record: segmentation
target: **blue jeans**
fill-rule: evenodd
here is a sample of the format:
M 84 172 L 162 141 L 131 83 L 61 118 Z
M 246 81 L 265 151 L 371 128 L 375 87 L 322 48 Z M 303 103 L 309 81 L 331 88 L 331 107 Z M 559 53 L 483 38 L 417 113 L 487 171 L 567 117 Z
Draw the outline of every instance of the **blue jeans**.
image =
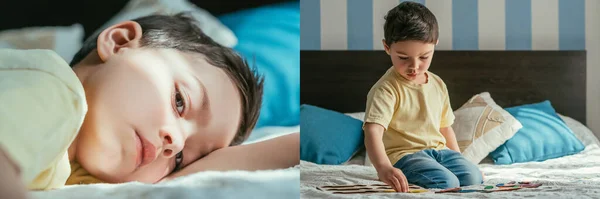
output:
M 483 184 L 482 176 L 478 167 L 466 159 L 459 153 L 455 151 L 446 149 L 438 150 L 429 149 L 406 155 L 393 165 L 394 167 L 400 169 L 406 177 L 409 183 L 417 185 L 426 188 L 436 188 L 443 189 L 480 184 Z

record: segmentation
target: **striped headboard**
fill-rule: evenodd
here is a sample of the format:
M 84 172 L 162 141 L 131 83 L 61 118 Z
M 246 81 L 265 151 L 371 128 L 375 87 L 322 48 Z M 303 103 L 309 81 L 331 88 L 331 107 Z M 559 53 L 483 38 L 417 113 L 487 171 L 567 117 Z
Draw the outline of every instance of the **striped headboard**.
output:
M 598 19 L 586 19 L 586 0 L 414 0 L 425 5 L 435 14 L 439 24 L 440 32 L 440 39 L 439 50 L 586 50 L 586 26 L 598 26 Z M 390 9 L 399 4 L 403 0 L 301 0 L 301 50 L 382 50 L 382 45 L 384 16 Z

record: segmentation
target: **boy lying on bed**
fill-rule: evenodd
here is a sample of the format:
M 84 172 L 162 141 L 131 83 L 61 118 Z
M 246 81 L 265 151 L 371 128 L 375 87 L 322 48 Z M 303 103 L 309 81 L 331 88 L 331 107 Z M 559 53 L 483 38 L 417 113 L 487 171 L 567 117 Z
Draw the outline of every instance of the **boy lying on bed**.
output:
M 97 37 L 87 41 L 69 65 L 53 52 L 46 50 L 0 50 L 0 198 L 19 198 L 29 190 L 45 190 L 73 184 L 100 183 L 116 183 L 134 181 L 153 183 L 204 170 L 253 170 L 287 168 L 299 163 L 299 132 L 250 145 L 239 145 L 246 139 L 256 123 L 261 105 L 263 80 L 232 49 L 221 46 L 205 35 L 189 17 L 182 15 L 166 16 L 156 15 L 119 23 L 104 30 Z
M 426 188 L 451 188 L 482 183 L 482 175 L 477 166 L 471 163 L 461 155 L 454 132 L 451 127 L 454 119 L 446 86 L 440 77 L 428 71 L 435 47 L 438 41 L 438 29 L 435 16 L 423 5 L 412 2 L 404 2 L 388 12 L 384 26 L 384 35 L 383 44 L 386 52 L 391 58 L 393 65 L 378 81 L 371 89 L 368 94 L 364 128 L 366 148 L 380 180 L 390 185 L 398 192 L 407 192 L 409 182 Z

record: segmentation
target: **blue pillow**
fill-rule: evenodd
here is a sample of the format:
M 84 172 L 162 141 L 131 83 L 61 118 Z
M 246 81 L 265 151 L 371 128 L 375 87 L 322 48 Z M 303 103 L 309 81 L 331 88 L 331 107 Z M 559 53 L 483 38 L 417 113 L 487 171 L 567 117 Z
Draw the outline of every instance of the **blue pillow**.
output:
M 313 162 L 319 164 L 338 165 L 346 162 L 359 150 L 364 146 L 364 135 L 362 129 L 362 121 L 356 119 L 341 113 L 310 105 L 303 104 L 300 109 L 300 126 L 301 130 L 300 137 L 300 160 Z
M 542 161 L 563 156 L 575 154 L 583 150 L 584 146 L 580 140 L 576 137 L 572 131 L 557 114 L 549 101 L 547 100 L 542 102 L 507 108 L 505 110 L 515 117 L 524 126 L 515 135 L 490 154 L 496 164 L 508 164 L 535 161 Z
M 233 48 L 247 59 L 249 64 L 257 69 L 264 77 L 264 91 L 262 109 L 256 127 L 269 126 L 290 126 L 299 124 L 300 86 L 300 17 L 299 2 L 290 2 L 265 6 L 224 15 L 219 17 L 222 23 L 232 30 L 238 39 L 238 44 Z

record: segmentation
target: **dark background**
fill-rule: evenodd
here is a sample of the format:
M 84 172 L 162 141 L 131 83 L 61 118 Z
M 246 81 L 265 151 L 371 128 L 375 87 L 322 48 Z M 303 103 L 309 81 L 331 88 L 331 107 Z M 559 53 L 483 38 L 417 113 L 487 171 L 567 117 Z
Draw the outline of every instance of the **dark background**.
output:
M 123 9 L 129 0 L 4 0 L 0 2 L 0 30 L 14 29 L 26 27 L 45 26 L 69 26 L 78 23 L 84 26 L 86 38 Z M 294 1 L 292 0 L 188 0 L 201 8 L 206 10 L 217 17 L 220 15 L 233 12 L 244 9 L 253 8 L 265 5 L 283 2 Z

